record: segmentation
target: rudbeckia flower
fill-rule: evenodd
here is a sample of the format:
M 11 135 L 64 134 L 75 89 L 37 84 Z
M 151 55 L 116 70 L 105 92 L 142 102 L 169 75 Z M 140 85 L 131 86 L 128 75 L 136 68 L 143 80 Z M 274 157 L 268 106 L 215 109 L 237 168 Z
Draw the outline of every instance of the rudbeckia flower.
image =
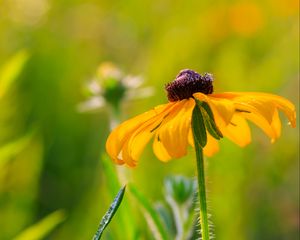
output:
M 252 92 L 235 92 L 213 93 L 213 80 L 212 75 L 208 73 L 201 75 L 191 70 L 182 70 L 177 76 L 175 80 L 165 86 L 169 102 L 165 104 L 154 107 L 153 109 L 124 122 L 112 131 L 107 140 L 106 145 L 106 149 L 111 158 L 118 164 L 125 164 L 131 167 L 136 166 L 142 152 L 149 141 L 153 138 L 153 150 L 158 159 L 165 162 L 175 158 L 179 158 L 186 155 L 188 145 L 194 146 L 194 140 L 191 126 L 191 122 L 193 110 L 198 103 L 205 104 L 208 115 L 211 112 L 219 137 L 225 136 L 242 148 L 251 142 L 251 134 L 248 122 L 252 122 L 264 131 L 273 143 L 281 135 L 281 122 L 279 116 L 279 110 L 283 111 L 293 128 L 296 124 L 296 118 L 295 107 L 291 102 L 284 98 L 273 94 Z M 209 124 L 206 124 L 206 132 L 207 140 L 205 145 L 203 151 L 206 156 L 212 156 L 219 150 L 218 139 L 220 139 L 209 131 Z

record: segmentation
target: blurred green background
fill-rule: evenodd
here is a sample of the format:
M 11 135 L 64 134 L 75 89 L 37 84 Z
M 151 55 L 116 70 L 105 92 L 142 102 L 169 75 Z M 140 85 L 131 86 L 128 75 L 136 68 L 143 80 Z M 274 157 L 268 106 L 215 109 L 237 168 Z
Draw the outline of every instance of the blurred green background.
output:
M 286 97 L 296 104 L 298 114 L 299 92 L 299 0 L 229 1 L 169 1 L 131 0 L 127 1 L 89 0 L 64 1 L 44 0 L 0 0 L 0 240 L 13 239 L 26 229 L 48 216 L 47 222 L 37 228 L 43 239 L 91 239 L 102 216 L 117 192 L 112 191 L 110 176 L 104 170 L 105 142 L 110 130 L 112 115 L 106 105 L 98 111 L 83 113 L 78 111 L 78 105 L 87 99 L 84 89 L 88 81 L 94 77 L 99 65 L 105 61 L 113 62 L 127 74 L 140 75 L 144 78 L 144 86 L 152 86 L 155 91 L 152 96 L 124 102 L 121 108 L 121 120 L 126 119 L 167 101 L 163 85 L 172 80 L 181 69 L 190 68 L 200 72 L 212 72 L 215 77 L 215 91 L 258 91 L 274 93 Z M 293 129 L 288 126 L 286 118 L 282 118 L 283 122 L 282 137 L 273 144 L 258 128 L 253 128 L 253 142 L 243 150 L 225 139 L 221 141 L 221 150 L 217 155 L 206 160 L 209 204 L 215 228 L 216 239 L 297 239 L 299 235 L 299 128 Z M 126 171 L 123 182 L 132 182 L 152 203 L 163 198 L 162 186 L 165 176 L 176 174 L 192 177 L 195 173 L 194 156 L 192 150 L 187 157 L 166 164 L 156 160 L 149 145 L 137 167 Z M 125 196 L 126 200 L 107 230 L 107 239 L 152 239 L 144 218 L 128 191 Z M 120 219 L 123 209 L 131 209 L 130 216 L 125 214 L 125 231 Z M 130 230 L 126 226 L 137 229 L 140 237 L 130 238 Z M 29 235 L 19 239 L 35 239 Z M 52 229 L 48 234 L 47 228 Z

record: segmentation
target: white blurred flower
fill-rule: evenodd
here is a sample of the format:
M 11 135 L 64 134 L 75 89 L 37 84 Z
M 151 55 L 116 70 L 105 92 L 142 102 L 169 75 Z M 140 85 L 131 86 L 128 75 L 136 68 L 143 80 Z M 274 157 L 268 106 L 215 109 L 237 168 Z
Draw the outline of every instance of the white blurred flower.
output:
M 94 96 L 96 97 L 91 97 L 91 98 L 79 104 L 78 107 L 77 106 L 79 112 L 83 112 L 92 111 L 99 109 L 105 106 L 105 99 L 103 97 L 99 96 Z
M 112 107 L 113 111 L 119 111 L 120 106 L 123 101 L 129 101 L 133 99 L 139 99 L 148 97 L 153 95 L 154 91 L 152 87 L 142 87 L 144 80 L 141 76 L 126 75 L 118 68 L 114 64 L 110 62 L 103 62 L 98 68 L 96 72 L 96 76 L 86 84 L 85 89 L 87 90 L 89 97 L 86 101 L 83 102 L 78 105 L 78 112 L 87 112 L 96 111 L 108 105 Z

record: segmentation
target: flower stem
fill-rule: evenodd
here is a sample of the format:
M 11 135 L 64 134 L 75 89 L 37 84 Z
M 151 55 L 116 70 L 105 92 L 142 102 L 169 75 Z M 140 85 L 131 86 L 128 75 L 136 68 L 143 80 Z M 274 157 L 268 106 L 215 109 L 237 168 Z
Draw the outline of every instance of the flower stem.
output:
M 199 196 L 200 212 L 200 216 L 201 230 L 202 240 L 209 240 L 209 234 L 208 215 L 207 210 L 206 195 L 205 184 L 204 165 L 203 150 L 201 146 L 197 144 L 195 144 L 196 156 L 197 164 L 197 168 L 198 188 Z

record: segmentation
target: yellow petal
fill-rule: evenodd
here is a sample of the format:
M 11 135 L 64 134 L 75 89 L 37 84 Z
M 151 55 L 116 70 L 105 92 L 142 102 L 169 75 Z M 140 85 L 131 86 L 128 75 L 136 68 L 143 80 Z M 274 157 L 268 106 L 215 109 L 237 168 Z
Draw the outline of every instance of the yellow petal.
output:
M 198 100 L 207 102 L 209 105 L 214 114 L 216 123 L 220 120 L 220 117 L 226 125 L 230 123 L 232 117 L 235 112 L 235 108 L 233 102 L 225 98 L 218 98 L 213 96 L 213 94 L 209 95 L 207 95 L 200 93 L 195 93 L 193 96 L 198 99 Z
M 203 150 L 204 155 L 208 157 L 211 157 L 212 156 L 219 151 L 219 145 L 218 140 L 217 140 L 214 138 L 207 132 L 207 143 Z
M 237 104 L 252 105 L 250 106 L 255 107 L 258 112 L 267 119 L 268 122 L 271 123 L 273 116 L 274 112 L 274 108 L 278 108 L 284 112 L 292 126 L 292 127 L 296 127 L 296 115 L 295 106 L 288 100 L 280 96 L 275 95 L 266 93 L 250 92 L 227 92 L 229 93 L 215 94 L 211 94 L 216 97 L 229 99 L 233 101 Z M 241 106 L 237 106 L 238 109 Z
M 187 154 L 188 136 L 188 132 L 190 128 L 192 112 L 195 105 L 195 100 L 190 98 L 180 101 L 180 106 L 175 110 L 168 115 L 165 120 L 160 127 L 157 133 L 161 142 L 170 156 L 173 158 L 178 158 L 183 156 Z
M 279 138 L 281 134 L 281 122 L 279 116 L 278 110 L 276 109 L 274 113 L 273 118 L 271 123 L 271 127 L 276 135 L 276 138 Z
M 296 115 L 295 106 L 288 100 L 280 96 L 275 95 L 271 94 L 261 93 L 255 93 L 258 95 L 270 99 L 270 101 L 274 102 L 277 107 L 282 110 L 289 120 L 289 123 L 290 121 L 292 127 L 296 127 Z
M 146 145 L 158 130 L 160 126 L 165 120 L 169 114 L 179 108 L 180 102 L 175 102 L 170 104 L 171 106 L 144 123 L 139 127 L 130 135 L 128 137 L 121 151 L 121 156 L 123 160 L 127 165 L 131 166 L 135 166 L 140 156 Z
M 249 120 L 255 124 L 264 131 L 266 135 L 270 137 L 271 139 L 275 139 L 276 138 L 276 134 L 269 123 L 267 121 L 265 118 L 258 114 L 248 113 L 241 113 L 242 117 L 243 115 L 245 119 Z
M 277 109 L 281 109 L 285 114 L 288 118 L 292 126 L 295 127 L 296 123 L 296 114 L 294 105 L 291 102 L 284 98 L 276 95 L 266 93 L 248 92 L 226 92 L 228 93 L 214 94 L 211 95 L 217 98 L 226 98 L 234 103 L 237 112 L 242 112 L 243 116 L 254 123 L 262 129 L 271 139 L 273 141 L 279 137 L 281 133 L 281 124 L 278 113 Z
M 258 114 L 246 113 L 241 113 L 244 117 L 252 122 L 262 129 L 271 140 L 273 142 L 278 138 L 280 137 L 281 131 L 281 122 L 279 117 L 278 110 L 276 109 L 273 116 L 271 124 L 269 124 L 265 118 Z
M 194 149 L 195 144 L 194 146 L 194 142 L 193 133 L 191 127 L 190 128 L 188 134 L 188 142 Z
M 153 149 L 154 153 L 158 159 L 164 162 L 170 161 L 172 157 L 169 154 L 159 138 L 158 134 L 156 134 L 156 135 L 153 142 Z
M 251 134 L 250 129 L 246 120 L 239 114 L 235 114 L 232 119 L 230 123 L 226 126 L 222 125 L 218 126 L 223 135 L 228 138 L 235 143 L 240 146 L 243 147 L 250 143 L 251 141 Z
M 148 111 L 124 122 L 112 131 L 107 140 L 106 145 L 106 149 L 109 155 L 115 162 L 119 164 L 123 164 L 124 163 L 123 159 L 120 158 L 120 153 L 123 146 L 130 135 L 137 129 L 146 122 L 148 121 L 152 118 L 166 111 L 173 105 L 172 103 L 168 103 L 168 104 L 158 106 L 152 110 Z
M 121 153 L 121 157 L 126 164 L 130 166 L 136 166 L 138 160 L 147 143 L 148 143 L 154 134 L 154 131 L 152 131 L 155 125 L 159 124 L 160 119 L 156 119 L 153 123 L 149 125 L 143 126 L 131 135 L 125 143 L 122 149 Z
M 112 131 L 108 138 L 106 142 L 106 150 L 109 155 L 115 162 L 119 164 L 123 164 L 124 162 L 119 156 L 122 147 L 126 140 L 128 136 L 129 135 L 142 124 L 146 121 L 153 117 L 153 113 L 154 112 L 151 111 L 144 113 L 135 117 L 124 122 Z
M 253 95 L 245 93 L 246 94 L 232 93 L 223 93 L 221 94 L 212 94 L 212 96 L 214 96 L 218 98 L 226 98 L 234 104 L 235 110 L 235 111 L 240 112 L 248 112 L 252 113 L 259 114 L 265 118 L 270 124 L 271 122 L 276 108 L 275 104 L 268 99 L 263 97 L 257 97 Z
M 205 147 L 203 148 L 203 152 L 205 156 L 210 157 L 212 156 L 219 151 L 219 145 L 218 140 L 217 140 L 214 138 L 207 132 L 207 143 Z M 188 141 L 190 145 L 194 148 L 194 142 L 193 135 L 191 127 L 188 134 Z

